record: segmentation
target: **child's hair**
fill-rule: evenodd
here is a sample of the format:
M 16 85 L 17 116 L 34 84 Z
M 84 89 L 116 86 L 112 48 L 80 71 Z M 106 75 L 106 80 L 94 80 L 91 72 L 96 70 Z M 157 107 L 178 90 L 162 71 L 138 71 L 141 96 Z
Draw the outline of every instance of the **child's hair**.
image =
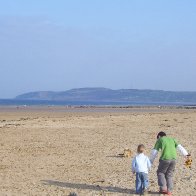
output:
M 145 146 L 143 144 L 139 144 L 141 145 L 138 145 L 137 152 L 139 153 L 143 153 L 145 149 Z

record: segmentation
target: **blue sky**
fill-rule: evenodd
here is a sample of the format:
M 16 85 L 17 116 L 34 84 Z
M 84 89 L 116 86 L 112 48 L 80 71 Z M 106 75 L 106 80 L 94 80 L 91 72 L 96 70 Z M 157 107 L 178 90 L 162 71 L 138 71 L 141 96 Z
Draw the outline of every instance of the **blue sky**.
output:
M 196 35 L 196 1 L 192 0 L 187 1 L 183 0 L 108 0 L 34 0 L 30 1 L 24 0 L 0 0 L 0 67 L 1 71 L 0 84 L 0 98 L 12 98 L 19 94 L 31 91 L 49 90 L 60 91 L 66 90 L 71 88 L 88 87 L 105 87 L 114 89 L 125 88 L 152 89 L 172 90 L 181 91 L 196 91 Z

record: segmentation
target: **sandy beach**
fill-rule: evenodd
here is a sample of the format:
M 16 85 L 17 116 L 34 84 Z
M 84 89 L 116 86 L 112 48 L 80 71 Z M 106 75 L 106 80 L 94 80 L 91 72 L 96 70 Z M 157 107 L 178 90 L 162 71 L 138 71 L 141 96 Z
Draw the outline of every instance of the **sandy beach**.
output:
M 115 196 L 134 195 L 135 188 L 135 177 L 131 172 L 131 158 L 124 158 L 116 156 L 128 147 L 133 153 L 133 157 L 136 153 L 137 144 L 143 143 L 146 147 L 146 154 L 150 156 L 150 152 L 154 145 L 157 133 L 164 130 L 169 135 L 176 138 L 191 154 L 193 159 L 193 164 L 191 169 L 184 167 L 184 158 L 179 154 L 174 180 L 174 188 L 173 195 L 180 196 L 192 196 L 196 195 L 196 165 L 195 161 L 196 147 L 196 110 L 192 109 L 164 109 L 152 108 L 106 109 L 80 108 L 80 109 L 56 107 L 24 107 L 20 108 L 12 107 L 0 107 L 0 196 L 21 196 L 25 195 L 44 196 L 68 196 L 72 191 L 79 196 L 113 195 Z M 157 195 L 158 188 L 156 174 L 158 162 L 158 157 L 149 174 L 150 182 L 149 195 Z

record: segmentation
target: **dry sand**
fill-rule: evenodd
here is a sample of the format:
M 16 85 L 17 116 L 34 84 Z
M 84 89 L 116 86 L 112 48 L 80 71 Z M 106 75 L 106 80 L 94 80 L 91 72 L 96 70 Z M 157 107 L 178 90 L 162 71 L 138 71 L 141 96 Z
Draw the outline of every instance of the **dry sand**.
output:
M 142 143 L 147 147 L 146 154 L 149 155 L 156 139 L 156 135 L 158 131 L 165 130 L 171 136 L 175 137 L 192 155 L 193 161 L 193 165 L 191 170 L 184 166 L 184 158 L 179 155 L 174 181 L 174 188 L 173 195 L 181 196 L 192 196 L 196 195 L 196 165 L 195 161 L 196 145 L 196 110 L 154 109 L 108 109 L 88 109 L 44 108 L 21 108 L 0 108 L 0 196 L 31 195 L 65 196 L 74 191 L 78 196 L 109 195 L 119 196 L 126 195 L 134 195 L 135 177 L 131 172 L 131 158 L 120 158 L 116 156 L 126 148 L 130 149 L 135 153 L 138 144 Z M 150 179 L 150 187 L 151 195 L 157 195 L 158 185 L 157 187 L 156 170 L 158 161 L 158 157 L 149 175 Z

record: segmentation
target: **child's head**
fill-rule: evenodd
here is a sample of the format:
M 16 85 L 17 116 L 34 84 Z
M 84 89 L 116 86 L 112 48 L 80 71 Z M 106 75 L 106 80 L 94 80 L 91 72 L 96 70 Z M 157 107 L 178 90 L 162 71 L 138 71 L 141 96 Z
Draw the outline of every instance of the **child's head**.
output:
M 145 149 L 145 146 L 143 144 L 139 144 L 141 145 L 138 145 L 137 151 L 140 155 L 140 153 L 144 153 Z

